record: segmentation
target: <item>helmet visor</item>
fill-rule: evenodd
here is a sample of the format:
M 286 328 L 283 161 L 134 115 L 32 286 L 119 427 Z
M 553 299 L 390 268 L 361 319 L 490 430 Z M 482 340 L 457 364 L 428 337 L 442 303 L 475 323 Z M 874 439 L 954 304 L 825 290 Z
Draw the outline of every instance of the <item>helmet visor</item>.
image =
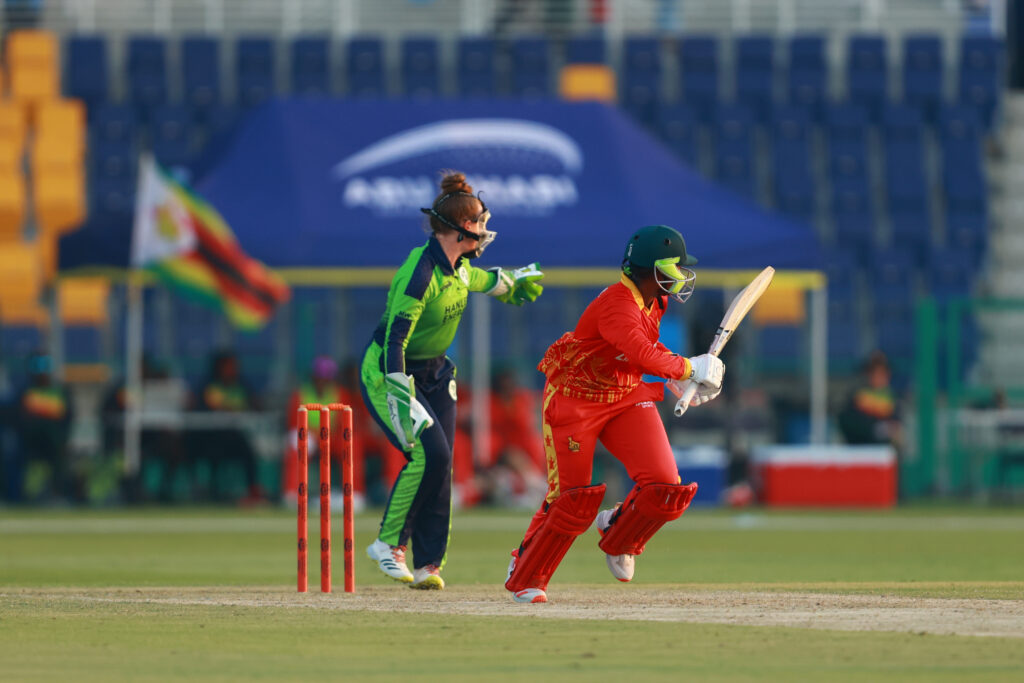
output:
M 694 289 L 696 275 L 694 271 L 679 265 L 680 257 L 673 257 L 655 261 L 655 278 L 661 289 L 675 301 L 683 303 L 691 296 Z

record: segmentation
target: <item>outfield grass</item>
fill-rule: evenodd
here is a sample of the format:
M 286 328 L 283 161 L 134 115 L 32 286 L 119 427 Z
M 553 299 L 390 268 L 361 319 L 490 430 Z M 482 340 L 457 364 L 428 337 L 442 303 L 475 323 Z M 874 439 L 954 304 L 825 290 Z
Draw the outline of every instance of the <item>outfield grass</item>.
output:
M 523 618 L 523 606 L 507 605 L 516 618 L 214 604 L 170 604 L 83 598 L 104 587 L 136 588 L 142 598 L 156 586 L 178 587 L 183 594 L 198 587 L 294 587 L 294 517 L 286 511 L 180 510 L 0 512 L 0 680 L 299 679 L 317 675 L 358 680 L 396 680 L 418 675 L 457 680 L 681 680 L 1021 680 L 1024 675 L 1024 639 L 659 622 Z M 611 585 L 593 531 L 582 537 L 566 558 L 550 589 L 555 604 L 560 586 L 612 594 L 627 604 L 631 591 L 660 586 L 669 591 L 733 589 L 1024 600 L 1024 510 L 987 511 L 925 508 L 884 512 L 691 512 L 656 536 L 639 562 L 633 586 Z M 486 511 L 457 515 L 445 577 L 452 586 L 501 586 L 510 549 L 516 545 L 530 514 Z M 361 550 L 374 537 L 374 513 L 357 518 L 357 584 L 365 591 L 393 595 L 406 590 L 377 575 Z M 340 590 L 341 556 L 335 551 L 335 587 Z M 317 588 L 317 562 L 311 553 L 311 591 Z M 431 600 L 409 590 L 410 600 Z

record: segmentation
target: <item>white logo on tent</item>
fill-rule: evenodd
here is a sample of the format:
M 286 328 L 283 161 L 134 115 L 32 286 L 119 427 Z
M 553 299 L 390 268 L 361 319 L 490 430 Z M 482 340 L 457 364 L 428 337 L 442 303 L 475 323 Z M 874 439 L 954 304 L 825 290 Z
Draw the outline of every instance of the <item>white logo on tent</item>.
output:
M 333 167 L 334 178 L 344 182 L 343 201 L 347 207 L 364 207 L 381 214 L 406 213 L 430 204 L 437 192 L 437 174 L 373 172 L 385 167 L 433 155 L 472 155 L 475 167 L 487 169 L 486 174 L 468 172 L 470 184 L 483 193 L 489 206 L 510 214 L 546 214 L 558 207 L 576 204 L 578 193 L 573 177 L 583 171 L 583 155 L 579 145 L 567 134 L 549 125 L 529 120 L 488 118 L 484 119 L 454 119 L 424 125 L 389 136 L 344 159 Z

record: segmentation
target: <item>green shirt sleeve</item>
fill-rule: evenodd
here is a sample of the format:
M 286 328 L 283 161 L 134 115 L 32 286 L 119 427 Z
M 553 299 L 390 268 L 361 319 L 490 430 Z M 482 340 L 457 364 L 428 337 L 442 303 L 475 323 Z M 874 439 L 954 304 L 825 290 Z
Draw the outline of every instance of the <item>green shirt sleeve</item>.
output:
M 498 276 L 496 272 L 490 272 L 474 266 L 468 267 L 469 275 L 469 291 L 478 292 L 486 292 L 490 290 L 495 286 Z

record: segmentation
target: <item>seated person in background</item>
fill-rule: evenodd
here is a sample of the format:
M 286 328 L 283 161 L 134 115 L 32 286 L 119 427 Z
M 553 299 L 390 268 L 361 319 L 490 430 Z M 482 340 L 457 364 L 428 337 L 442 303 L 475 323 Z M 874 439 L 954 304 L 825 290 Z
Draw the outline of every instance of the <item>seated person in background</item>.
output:
M 337 362 L 327 356 L 318 356 L 313 361 L 309 379 L 293 392 L 288 405 L 287 421 L 289 429 L 282 475 L 282 493 L 288 503 L 295 503 L 297 499 L 298 470 L 297 463 L 298 411 L 300 405 L 314 403 L 324 405 L 339 403 L 352 405 L 351 398 L 336 381 L 338 372 Z M 353 505 L 358 511 L 365 506 L 365 485 L 364 458 L 360 431 L 356 426 L 357 415 L 353 414 Z M 318 411 L 310 411 L 308 415 L 307 452 L 310 460 L 311 480 L 318 482 L 319 469 L 311 465 L 319 459 L 319 438 L 320 416 Z M 334 414 L 331 418 L 332 491 L 340 491 L 341 477 L 340 459 L 342 450 L 339 415 Z M 316 491 L 318 487 L 311 484 L 309 490 Z
M 181 433 L 178 429 L 162 424 L 147 426 L 144 420 L 140 436 L 140 474 L 155 462 L 159 463 L 161 476 L 157 493 L 159 500 L 166 502 L 174 499 L 174 483 L 180 469 L 186 465 L 187 458 Z M 149 412 L 166 413 L 179 413 L 187 408 L 188 399 L 187 390 L 180 378 L 171 377 L 167 369 L 148 355 L 143 355 L 141 373 L 143 387 L 143 399 L 140 408 L 144 417 Z M 125 412 L 127 408 L 127 390 L 123 380 L 109 391 L 103 402 L 103 439 L 107 455 L 115 458 L 117 462 L 122 462 L 124 447 Z M 136 476 L 125 482 L 125 494 L 131 502 L 145 501 L 149 493 L 142 485 L 142 477 Z
M 209 461 L 213 472 L 212 477 L 215 489 L 219 466 L 232 461 L 237 462 L 244 472 L 248 494 L 241 502 L 254 503 L 264 501 L 265 495 L 257 478 L 256 454 L 247 435 L 240 426 L 226 426 L 209 430 L 197 436 L 199 444 L 198 453 Z M 254 408 L 254 402 L 248 390 L 241 381 L 237 358 L 234 352 L 225 350 L 216 353 L 212 359 L 209 379 L 202 389 L 200 400 L 202 410 L 225 414 L 246 412 Z
M 891 386 L 891 373 L 886 356 L 880 351 L 875 351 L 870 354 L 863 367 L 864 383 L 855 390 L 838 416 L 839 427 L 846 442 L 850 444 L 881 444 L 890 443 L 898 447 L 901 440 L 901 425 L 898 417 L 896 401 Z
M 492 435 L 490 477 L 492 481 L 491 502 L 503 505 L 522 505 L 533 508 L 539 504 L 547 489 L 545 454 L 536 421 L 538 413 L 536 393 L 519 385 L 514 371 L 507 368 L 498 371 L 493 377 L 490 404 L 490 415 Z
M 52 376 L 52 360 L 47 353 L 35 352 L 28 360 L 29 379 L 27 384 L 17 396 L 13 411 L 14 423 L 20 440 L 21 466 L 24 496 L 29 501 L 51 500 L 60 501 L 69 499 L 72 495 L 69 479 L 69 458 L 68 447 L 71 419 L 71 408 L 68 393 Z

